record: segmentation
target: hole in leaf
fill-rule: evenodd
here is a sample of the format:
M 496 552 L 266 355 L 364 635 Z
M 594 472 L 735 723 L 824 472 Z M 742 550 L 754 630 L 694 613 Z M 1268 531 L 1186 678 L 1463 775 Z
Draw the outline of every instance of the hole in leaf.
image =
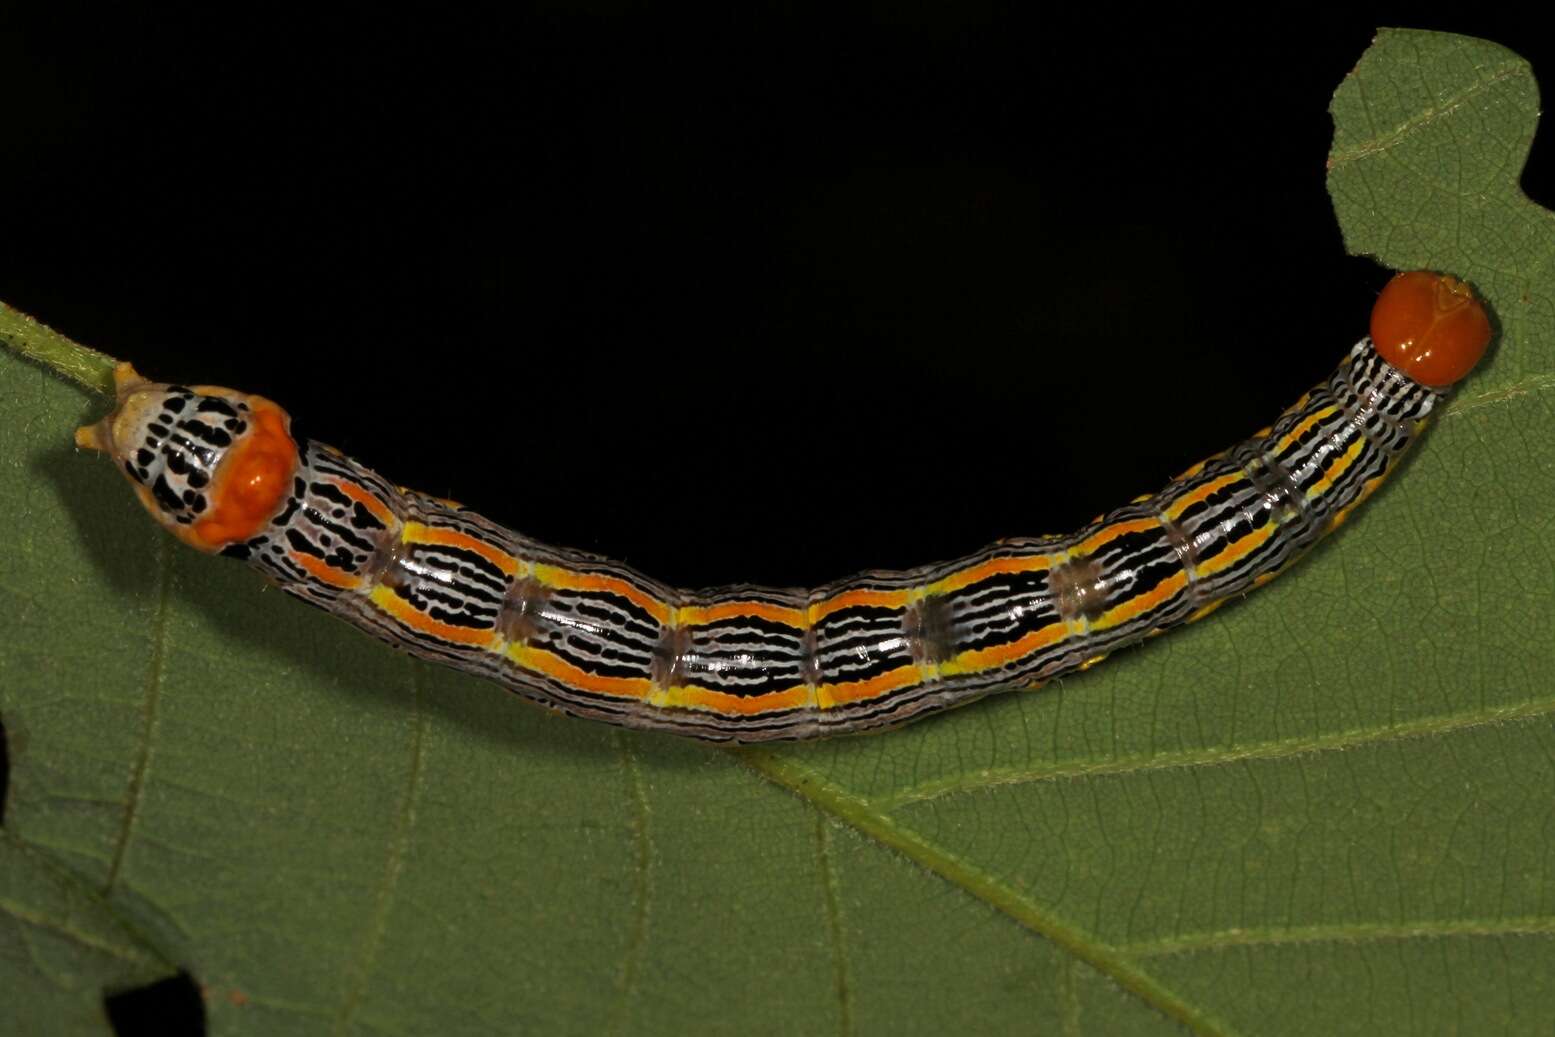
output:
M 109 1021 L 117 1037 L 204 1037 L 206 1030 L 203 1001 L 198 986 L 187 972 L 181 972 L 174 977 L 105 997 L 104 1004 Z

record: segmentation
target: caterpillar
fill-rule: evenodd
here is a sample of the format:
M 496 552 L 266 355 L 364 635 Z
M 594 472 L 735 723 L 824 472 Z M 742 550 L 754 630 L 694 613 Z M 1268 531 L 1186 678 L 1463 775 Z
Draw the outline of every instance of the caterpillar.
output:
M 266 398 L 217 387 L 150 383 L 125 363 L 116 368 L 116 407 L 102 421 L 77 429 L 76 443 L 113 457 L 157 522 L 192 547 L 246 560 L 284 590 L 411 654 L 493 680 L 535 702 L 567 714 L 720 742 L 799 740 L 892 727 L 1005 689 L 1030 687 L 1094 664 L 1118 649 L 1196 619 L 1277 575 L 1376 490 L 1450 388 L 1478 363 L 1492 334 L 1485 310 L 1464 282 L 1419 270 L 1398 275 L 1379 293 L 1369 330 L 1331 375 L 1250 440 L 1192 467 L 1157 494 L 1140 497 L 1069 536 L 1005 539 L 961 559 L 898 572 L 868 571 L 813 590 L 737 586 L 679 591 L 605 558 L 536 542 L 449 501 L 398 487 L 331 447 L 292 435 L 287 413 Z

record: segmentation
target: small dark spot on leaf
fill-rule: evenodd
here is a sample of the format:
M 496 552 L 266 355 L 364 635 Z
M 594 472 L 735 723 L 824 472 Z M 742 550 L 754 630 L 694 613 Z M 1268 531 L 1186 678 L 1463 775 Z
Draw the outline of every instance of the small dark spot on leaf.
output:
M 202 1037 L 207 1032 L 203 999 L 196 984 L 187 972 L 181 972 L 176 976 L 141 987 L 107 996 L 104 1001 L 107 1017 L 117 1037 L 142 1037 L 146 1035 L 165 1035 L 169 1037 Z

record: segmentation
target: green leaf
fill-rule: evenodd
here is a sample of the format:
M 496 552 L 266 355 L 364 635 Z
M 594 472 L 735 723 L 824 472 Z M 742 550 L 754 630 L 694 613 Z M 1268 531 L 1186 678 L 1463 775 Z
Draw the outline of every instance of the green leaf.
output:
M 1402 475 L 1295 572 L 1237 606 L 1036 695 L 1008 695 L 896 733 L 773 751 L 727 752 L 550 717 L 483 683 L 413 663 L 272 590 L 245 568 L 187 551 L 153 528 L 102 460 L 74 452 L 69 432 L 104 406 L 31 362 L 0 352 L 0 506 L 12 538 L 0 555 L 0 704 L 13 770 L 0 850 L 0 949 L 8 992 L 51 984 L 63 1033 L 99 1033 L 98 989 L 187 968 L 205 990 L 212 1032 L 940 1032 L 974 1021 L 983 1032 L 1153 1033 L 1536 1032 L 1555 1015 L 1555 839 L 1549 821 L 1555 777 L 1555 278 L 1555 222 L 1516 188 L 1539 108 L 1529 67 L 1506 49 L 1460 37 L 1387 31 L 1337 92 L 1330 188 L 1349 246 L 1397 267 L 1430 266 L 1467 277 L 1491 302 L 1502 333 L 1490 362 L 1463 387 Z M 0 308 L 0 337 L 32 356 L 47 333 Z M 73 370 L 100 381 L 107 362 L 86 357 Z
M 40 1033 L 101 1032 L 105 1026 L 102 992 L 130 988 L 153 981 L 174 970 L 171 964 L 121 920 L 105 899 L 86 886 L 48 854 L 0 832 L 0 989 L 7 993 L 0 1001 L 0 1029 L 9 1034 Z

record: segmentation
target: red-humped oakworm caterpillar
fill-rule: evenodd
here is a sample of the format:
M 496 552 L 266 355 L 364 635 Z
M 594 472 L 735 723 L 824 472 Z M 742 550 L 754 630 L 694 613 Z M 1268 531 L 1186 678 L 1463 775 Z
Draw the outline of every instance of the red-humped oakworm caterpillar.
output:
M 546 707 L 597 720 L 723 742 L 807 739 L 883 728 L 966 703 L 995 690 L 1028 687 L 1095 663 L 1116 649 L 1193 620 L 1283 571 L 1378 487 L 1446 392 L 1476 365 L 1491 338 L 1487 315 L 1468 287 L 1454 278 L 1421 271 L 1395 276 L 1377 299 L 1368 336 L 1355 345 L 1334 372 L 1258 435 L 1186 471 L 1158 494 L 1137 499 L 1069 536 L 1007 539 L 961 559 L 898 572 L 867 572 L 810 591 L 739 586 L 691 592 L 671 588 L 616 562 L 530 540 L 453 503 L 399 488 L 330 447 L 293 436 L 287 413 L 267 399 L 222 388 L 148 382 L 123 363 L 116 370 L 117 406 L 104 420 L 78 430 L 76 442 L 112 456 L 156 520 L 189 545 L 247 560 L 281 588 L 414 655 L 489 678 Z

